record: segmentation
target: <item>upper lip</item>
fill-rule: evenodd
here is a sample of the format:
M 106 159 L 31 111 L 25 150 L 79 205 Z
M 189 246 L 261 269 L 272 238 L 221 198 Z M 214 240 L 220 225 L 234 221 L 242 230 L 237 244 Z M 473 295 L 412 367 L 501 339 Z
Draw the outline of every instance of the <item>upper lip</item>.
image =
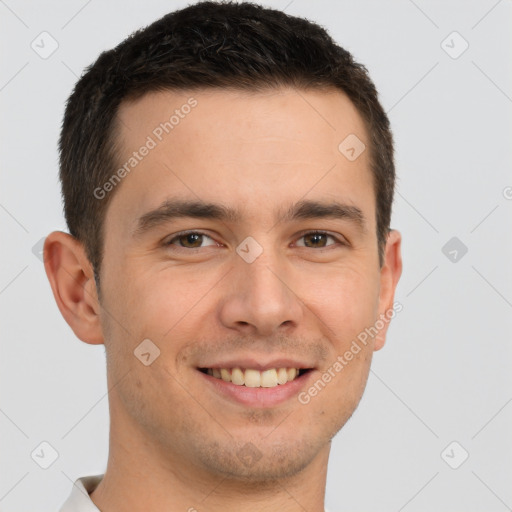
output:
M 243 358 L 236 358 L 229 359 L 219 362 L 203 364 L 199 365 L 199 368 L 208 368 L 225 369 L 236 368 L 253 369 L 261 371 L 276 368 L 286 368 L 309 369 L 313 368 L 315 365 L 305 362 L 290 358 L 279 358 L 270 360 L 266 360 L 262 357 L 245 357 Z

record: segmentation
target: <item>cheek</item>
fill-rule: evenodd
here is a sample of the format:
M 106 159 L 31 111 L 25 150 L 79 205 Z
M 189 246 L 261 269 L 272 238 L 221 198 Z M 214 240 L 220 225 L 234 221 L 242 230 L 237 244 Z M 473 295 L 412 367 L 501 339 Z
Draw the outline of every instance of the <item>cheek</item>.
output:
M 342 357 L 343 363 L 342 368 L 332 382 L 333 386 L 330 403 L 340 411 L 344 423 L 356 408 L 360 401 L 365 389 L 370 367 L 373 352 L 370 346 L 362 346 L 360 352 L 349 361 L 344 353 Z
M 333 272 L 324 287 L 310 289 L 306 302 L 310 308 L 321 321 L 317 324 L 331 344 L 331 355 L 321 370 L 328 382 L 329 391 L 325 395 L 325 399 L 343 416 L 350 414 L 362 395 L 367 379 L 373 352 L 374 339 L 364 330 L 373 324 L 378 315 L 378 300 L 379 292 L 378 279 L 374 273 L 355 268 L 345 269 L 338 272 Z
M 185 432 L 198 430 L 197 423 L 208 424 L 208 415 L 191 393 L 184 393 L 180 377 L 173 370 L 166 367 L 161 357 L 149 366 L 145 366 L 136 361 L 131 363 L 130 374 L 125 378 L 120 380 L 115 392 L 127 413 L 150 432 L 153 437 L 164 443 L 172 439 L 176 440 Z M 122 372 L 127 370 L 127 361 Z M 180 414 L 175 413 L 180 410 Z
M 124 290 L 123 294 L 124 298 L 121 314 L 132 331 L 139 336 L 154 338 L 155 343 L 162 341 L 167 337 L 174 337 L 183 331 L 190 323 L 190 319 L 198 314 L 201 309 L 201 304 L 209 292 L 216 286 L 222 286 L 218 283 L 220 276 L 211 272 L 188 272 L 177 267 L 158 270 L 144 271 L 139 268 L 124 270 L 130 278 L 123 284 Z
M 378 315 L 379 289 L 378 277 L 367 269 L 351 268 L 347 268 L 331 270 L 323 276 L 317 278 L 315 286 L 304 284 L 302 288 L 304 301 L 322 321 L 324 333 L 332 341 L 335 348 L 339 351 L 344 351 L 347 344 L 368 326 L 373 324 Z

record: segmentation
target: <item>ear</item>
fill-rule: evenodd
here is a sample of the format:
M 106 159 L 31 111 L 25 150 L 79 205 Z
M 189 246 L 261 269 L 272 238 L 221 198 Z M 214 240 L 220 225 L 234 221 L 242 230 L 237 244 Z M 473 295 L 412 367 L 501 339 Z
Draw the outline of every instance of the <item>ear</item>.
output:
M 375 338 L 374 350 L 379 350 L 384 346 L 386 334 L 390 323 L 390 311 L 393 311 L 394 296 L 396 287 L 402 272 L 401 243 L 401 234 L 396 230 L 391 230 L 388 235 L 385 248 L 384 261 L 380 273 L 379 319 L 384 318 L 384 327 L 380 329 Z
M 91 344 L 102 344 L 104 340 L 100 320 L 100 307 L 92 265 L 87 258 L 82 244 L 72 236 L 59 230 L 47 235 L 44 246 L 44 266 L 58 307 L 62 315 L 77 337 L 84 342 Z

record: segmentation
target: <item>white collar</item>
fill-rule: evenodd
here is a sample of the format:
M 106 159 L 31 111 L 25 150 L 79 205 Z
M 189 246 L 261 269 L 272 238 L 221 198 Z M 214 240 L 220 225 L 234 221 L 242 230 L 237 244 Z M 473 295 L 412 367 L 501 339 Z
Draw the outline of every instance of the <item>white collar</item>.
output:
M 104 474 L 97 474 L 99 475 L 88 476 L 79 478 L 74 482 L 72 490 L 68 498 L 64 503 L 59 511 L 60 512 L 101 512 L 95 505 L 89 496 L 97 486 L 103 478 Z

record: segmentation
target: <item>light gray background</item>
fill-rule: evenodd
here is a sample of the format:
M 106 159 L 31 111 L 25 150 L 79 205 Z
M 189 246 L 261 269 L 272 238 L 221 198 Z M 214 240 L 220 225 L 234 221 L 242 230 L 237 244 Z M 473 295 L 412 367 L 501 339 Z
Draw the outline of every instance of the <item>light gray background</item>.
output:
M 510 341 L 512 322 L 512 148 L 512 4 L 511 0 L 451 1 L 340 1 L 271 0 L 263 3 L 320 23 L 371 72 L 395 134 L 398 182 L 392 226 L 402 231 L 404 270 L 396 295 L 404 309 L 393 321 L 385 348 L 376 354 L 365 395 L 353 417 L 333 441 L 327 485 L 327 507 L 334 511 L 503 511 L 512 508 L 512 352 Z M 50 231 L 64 228 L 58 179 L 57 142 L 65 102 L 83 68 L 135 30 L 188 3 L 180 1 L 85 1 L 39 2 L 0 0 L 2 65 L 0 80 L 2 169 L 0 195 L 2 262 L 0 269 L 0 302 L 2 327 L 0 437 L 1 456 L 0 509 L 8 512 L 21 510 L 56 511 L 68 495 L 76 477 L 104 472 L 108 447 L 108 419 L 104 348 L 80 343 L 59 313 L 41 262 L 31 249 Z M 59 452 L 59 458 L 45 471 L 35 463 L 30 454 L 45 440 Z M 49 32 L 60 47 L 44 60 L 30 46 L 43 30 Z M 455 60 L 440 45 L 455 30 L 469 43 L 469 48 Z M 469 250 L 453 263 L 441 249 L 455 235 Z M 446 42 L 452 54 L 463 47 L 453 35 Z M 464 449 L 470 456 L 457 470 L 450 467 L 459 461 Z M 442 459 L 441 453 L 453 440 L 459 444 Z

